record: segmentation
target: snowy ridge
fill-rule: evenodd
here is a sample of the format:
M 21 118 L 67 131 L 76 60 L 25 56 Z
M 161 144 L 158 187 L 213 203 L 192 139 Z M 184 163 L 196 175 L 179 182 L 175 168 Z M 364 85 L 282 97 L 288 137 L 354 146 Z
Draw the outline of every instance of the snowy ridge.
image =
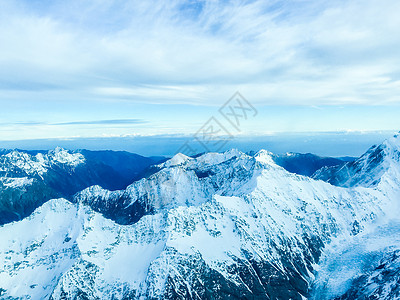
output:
M 132 153 L 117 151 L 92 151 L 84 150 L 70 151 L 59 148 L 47 152 L 43 151 L 5 150 L 0 151 L 0 225 L 24 218 L 40 205 L 53 198 L 64 198 L 71 200 L 74 194 L 90 186 L 97 185 L 113 190 L 125 188 L 141 175 L 144 170 L 153 164 L 165 159 L 161 157 L 147 158 Z
M 43 299 L 74 299 L 78 297 L 90 299 L 222 299 L 230 298 L 279 299 L 303 299 L 307 297 L 317 268 L 324 275 L 324 258 L 330 253 L 336 253 L 334 245 L 354 241 L 374 232 L 381 220 L 396 216 L 392 213 L 400 201 L 400 190 L 397 158 L 398 140 L 394 140 L 385 153 L 373 170 L 383 170 L 378 185 L 343 188 L 318 180 L 288 172 L 274 163 L 269 152 L 261 151 L 252 157 L 235 150 L 220 154 L 209 153 L 193 159 L 173 158 L 172 162 L 163 165 L 157 173 L 133 183 L 125 190 L 110 192 L 95 185 L 77 194 L 74 205 L 63 199 L 51 200 L 38 209 L 27 219 L 0 227 L 0 234 L 4 239 L 0 251 L 0 290 L 5 297 L 24 298 L 30 295 Z M 17 239 L 19 232 L 30 232 Z M 370 162 L 373 155 L 366 155 L 371 159 L 359 158 Z M 317 275 L 317 280 L 327 281 Z M 37 276 L 38 272 L 47 276 Z
M 71 153 L 65 149 L 59 148 L 54 149 L 45 154 L 39 153 L 35 155 L 31 155 L 27 153 L 15 150 L 1 157 L 2 160 L 0 172 L 6 172 L 11 169 L 15 168 L 20 170 L 20 172 L 24 172 L 29 175 L 37 174 L 42 175 L 47 172 L 48 168 L 52 165 L 58 163 L 67 165 L 73 167 L 75 167 L 85 162 L 85 159 L 83 155 L 79 153 Z
M 214 193 L 234 195 L 249 187 L 245 183 L 251 181 L 255 167 L 256 160 L 237 151 L 230 151 L 224 154 L 214 153 L 209 153 L 194 159 L 188 159 L 177 165 L 171 162 L 171 167 L 162 167 L 157 173 L 133 183 L 126 190 L 110 192 L 99 187 L 90 187 L 75 195 L 75 202 L 87 204 L 97 211 L 104 213 L 107 217 L 111 218 L 122 224 L 129 224 L 135 222 L 144 215 L 165 209 L 169 209 L 181 206 L 195 206 L 211 200 Z M 175 156 L 172 161 L 176 161 Z
M 267 164 L 275 165 L 276 167 L 276 164 L 273 159 L 272 157 L 272 153 L 268 151 L 264 150 L 261 150 L 254 155 L 256 156 L 254 156 L 257 161 Z
M 388 181 L 397 179 L 400 171 L 400 135 L 397 135 L 385 141 L 381 145 L 371 147 L 367 152 L 354 162 L 350 162 L 340 167 L 323 168 L 314 174 L 314 178 L 323 180 L 339 186 L 348 187 L 358 186 L 371 187 L 375 187 L 385 180 L 384 178 L 386 175 Z
M 189 160 L 193 159 L 181 153 L 178 153 L 175 155 L 170 159 L 163 163 L 158 165 L 159 168 L 166 168 L 174 166 L 177 166 L 186 162 Z
M 6 223 L 24 218 L 28 215 L 36 208 L 48 200 L 54 198 L 59 197 L 61 193 L 57 190 L 56 186 L 63 186 L 64 182 L 59 183 L 62 179 L 66 180 L 74 174 L 75 169 L 85 163 L 85 158 L 80 153 L 72 153 L 66 150 L 59 148 L 46 152 L 30 152 L 13 150 L 4 152 L 0 157 L 0 225 Z
M 179 153 L 174 156 L 170 159 L 163 163 L 158 165 L 159 169 L 178 166 L 183 165 L 187 167 L 195 168 L 199 166 L 203 167 L 207 166 L 216 165 L 229 160 L 235 157 L 239 157 L 245 154 L 236 149 L 232 149 L 222 153 L 213 153 L 215 152 L 206 153 L 194 159 L 183 154 Z
M 4 186 L 8 188 L 21 188 L 32 185 L 34 179 L 26 177 L 16 178 L 12 178 L 2 177 L 1 176 L 0 181 L 3 185 Z

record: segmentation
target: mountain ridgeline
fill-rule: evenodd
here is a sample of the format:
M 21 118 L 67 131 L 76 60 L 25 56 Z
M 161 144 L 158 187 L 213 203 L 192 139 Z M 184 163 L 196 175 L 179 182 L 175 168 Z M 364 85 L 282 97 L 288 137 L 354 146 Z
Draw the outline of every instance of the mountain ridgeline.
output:
M 95 151 L 83 150 L 71 151 L 58 148 L 50 151 L 33 151 L 0 149 L 0 225 L 22 219 L 30 214 L 38 207 L 48 200 L 61 197 L 72 201 L 75 194 L 90 186 L 95 190 L 99 187 L 112 191 L 124 189 L 133 182 L 158 172 L 160 167 L 158 164 L 165 161 L 166 157 L 146 157 L 123 151 Z M 310 175 L 322 167 L 341 166 L 346 162 L 333 158 L 323 158 L 310 154 L 301 154 L 289 153 L 282 155 L 272 155 L 274 161 L 289 171 L 303 175 Z M 114 219 L 123 224 L 130 221 L 119 209 L 118 205 L 123 205 L 123 198 L 114 208 L 116 217 Z M 141 216 L 143 210 L 135 204 L 131 208 L 130 214 L 134 220 Z M 115 192 L 114 196 L 121 192 Z
M 22 219 L 32 213 L 34 209 L 51 199 L 62 197 L 70 200 L 74 194 L 92 185 L 98 185 L 111 190 L 123 189 L 134 181 L 140 178 L 147 168 L 153 164 L 164 161 L 164 157 L 145 157 L 135 154 L 119 151 L 90 151 L 86 150 L 70 151 L 59 148 L 49 151 L 38 151 L 4 150 L 0 151 L 0 224 Z
M 76 184 L 75 188 L 52 200 L 50 194 L 31 206 L 36 208 L 32 214 L 19 215 L 20 221 L 1 226 L 0 263 L 0 298 L 9 299 L 298 299 L 395 299 L 400 297 L 399 284 L 400 220 L 400 138 L 395 136 L 356 159 L 321 158 L 310 154 L 275 155 L 265 150 L 246 154 L 236 150 L 219 153 L 206 153 L 193 158 L 179 153 L 167 161 L 150 161 L 132 176 L 130 184 L 120 187 L 106 175 L 92 176 L 82 185 Z M 58 149 L 45 153 L 19 152 L 23 159 L 14 152 L 3 152 L 2 180 L 3 190 L 16 191 L 21 195 L 50 192 L 62 193 L 66 182 L 61 176 L 85 176 L 79 170 L 93 165 L 91 155 L 99 157 L 96 153 L 74 152 Z M 133 172 L 132 166 L 125 163 L 126 158 L 117 159 L 111 151 L 98 160 L 116 172 Z M 67 172 L 56 171 L 63 183 L 50 183 L 49 174 L 59 168 Z M 12 194 L 8 203 L 9 213 L 21 206 L 9 205 L 19 201 Z M 35 183 L 44 186 L 31 191 Z

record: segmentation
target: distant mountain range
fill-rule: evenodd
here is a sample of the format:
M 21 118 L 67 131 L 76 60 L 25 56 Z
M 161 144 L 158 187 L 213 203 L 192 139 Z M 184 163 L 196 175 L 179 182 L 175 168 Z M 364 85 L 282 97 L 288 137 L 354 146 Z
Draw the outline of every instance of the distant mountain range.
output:
M 22 219 L 32 213 L 34 209 L 51 199 L 62 197 L 70 200 L 74 194 L 91 185 L 98 185 L 110 190 L 123 189 L 134 181 L 139 179 L 150 165 L 164 161 L 164 157 L 145 157 L 135 154 L 120 151 L 92 151 L 84 150 L 72 151 L 59 148 L 49 151 L 0 150 L 0 224 Z
M 10 222 L 23 219 L 48 200 L 61 197 L 71 200 L 75 194 L 90 186 L 98 186 L 111 191 L 124 189 L 133 182 L 159 171 L 157 164 L 166 161 L 166 157 L 146 157 L 123 151 L 97 151 L 81 150 L 71 151 L 60 148 L 54 150 L 46 151 L 33 151 L 0 149 L 0 225 Z M 345 163 L 342 159 L 320 157 L 310 154 L 303 154 L 290 153 L 282 155 L 271 155 L 276 163 L 291 172 L 309 176 L 322 167 L 341 166 Z
M 275 155 L 265 150 L 246 154 L 236 150 L 219 153 L 206 153 L 194 158 L 178 154 L 168 160 L 161 158 L 145 158 L 126 153 L 55 150 L 47 152 L 1 151 L 0 160 L 2 190 L 3 224 L 17 218 L 22 220 L 0 226 L 0 298 L 9 299 L 159 299 L 395 299 L 400 297 L 399 283 L 400 223 L 400 137 L 395 136 L 356 159 L 323 158 L 310 154 L 295 154 Z

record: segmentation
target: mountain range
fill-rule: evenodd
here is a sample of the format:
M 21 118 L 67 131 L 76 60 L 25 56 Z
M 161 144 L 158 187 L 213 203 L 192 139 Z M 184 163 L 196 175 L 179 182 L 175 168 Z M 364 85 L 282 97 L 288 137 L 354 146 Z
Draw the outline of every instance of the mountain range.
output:
M 140 178 L 151 165 L 164 161 L 165 157 L 144 157 L 139 155 L 121 151 L 91 151 L 85 150 L 69 151 L 59 148 L 49 151 L 34 151 L 8 150 L 4 149 L 0 151 L 0 224 L 22 219 L 30 214 L 35 209 L 50 199 L 62 197 L 70 200 L 74 194 L 87 187 L 96 184 L 108 189 L 114 190 L 124 188 L 134 181 Z
M 321 158 L 310 154 L 292 154 L 276 155 L 264 150 L 248 154 L 235 150 L 219 153 L 207 153 L 194 157 L 177 154 L 170 159 L 150 158 L 137 169 L 131 154 L 114 160 L 112 152 L 100 154 L 59 149 L 44 153 L 2 150 L 0 158 L 2 193 L 3 220 L 0 230 L 0 295 L 1 299 L 392 299 L 399 298 L 400 242 L 399 210 L 400 196 L 400 136 L 395 136 L 378 146 L 374 146 L 358 159 Z M 116 174 L 127 174 L 122 182 Z

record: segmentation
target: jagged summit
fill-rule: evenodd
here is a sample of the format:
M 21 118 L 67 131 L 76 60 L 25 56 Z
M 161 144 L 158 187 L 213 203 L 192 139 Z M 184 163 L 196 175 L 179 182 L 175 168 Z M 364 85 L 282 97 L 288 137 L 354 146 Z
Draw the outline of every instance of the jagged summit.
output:
M 258 151 L 254 156 L 255 159 L 260 162 L 271 165 L 276 165 L 275 161 L 273 159 L 273 154 L 270 152 L 266 150 L 262 149 L 263 150 Z
M 398 152 L 400 148 L 400 131 L 399 133 L 395 135 L 391 138 L 387 139 L 383 144 L 388 148 L 386 149 L 393 149 Z
M 157 166 L 160 168 L 172 167 L 175 166 L 180 165 L 192 159 L 192 158 L 181 153 L 177 153 L 170 159 L 163 163 Z
M 195 158 L 178 155 L 158 166 L 157 171 L 147 177 L 133 183 L 124 190 L 111 192 L 104 189 L 90 187 L 75 195 L 75 201 L 89 205 L 95 210 L 101 212 L 107 217 L 112 219 L 121 224 L 133 224 L 144 215 L 184 205 L 198 206 L 212 199 L 214 193 L 234 195 L 247 188 L 255 175 L 256 163 L 254 158 L 236 150 L 231 150 L 223 153 L 207 153 Z
M 6 150 L 0 152 L 0 225 L 11 221 L 18 220 L 27 216 L 36 208 L 52 198 L 63 197 L 71 199 L 74 194 L 89 186 L 96 184 L 112 190 L 124 188 L 138 178 L 143 170 L 159 161 L 133 154 L 117 152 L 105 153 L 101 151 L 97 152 L 84 150 L 72 151 L 58 147 L 54 150 L 44 151 Z
M 0 226 L 0 267 L 0 292 L 5 298 L 72 299 L 277 299 L 292 299 L 301 300 L 307 298 L 317 269 L 331 270 L 332 266 L 321 264 L 321 255 L 329 253 L 330 245 L 345 245 L 344 241 L 362 239 L 364 233 L 374 232 L 376 224 L 397 216 L 400 192 L 399 173 L 394 172 L 399 165 L 396 139 L 373 148 L 353 163 L 361 168 L 353 170 L 355 178 L 368 170 L 379 171 L 378 166 L 386 166 L 377 187 L 367 185 L 344 188 L 290 172 L 276 164 L 274 154 L 264 150 L 252 155 L 233 150 L 222 153 L 207 153 L 194 158 L 178 155 L 146 177 L 134 182 L 125 189 L 111 191 L 95 185 L 78 192 L 72 202 L 62 199 L 50 200 L 21 221 Z M 399 269 L 396 261 L 383 269 L 395 272 Z M 366 278 L 353 285 L 354 290 L 367 284 Z M 388 297 L 395 295 L 395 291 L 388 291 Z M 330 286 L 321 281 L 321 287 Z M 329 281 L 330 276 L 320 278 Z M 374 282 L 380 282 L 380 278 L 374 278 Z
M 394 172 L 399 172 L 400 164 L 400 135 L 396 135 L 386 140 L 382 144 L 373 146 L 359 158 L 353 162 L 349 162 L 342 166 L 326 167 L 316 172 L 313 177 L 316 179 L 321 179 L 335 185 L 346 187 L 360 186 L 369 187 L 376 187 L 382 182 L 383 182 L 386 174 Z

